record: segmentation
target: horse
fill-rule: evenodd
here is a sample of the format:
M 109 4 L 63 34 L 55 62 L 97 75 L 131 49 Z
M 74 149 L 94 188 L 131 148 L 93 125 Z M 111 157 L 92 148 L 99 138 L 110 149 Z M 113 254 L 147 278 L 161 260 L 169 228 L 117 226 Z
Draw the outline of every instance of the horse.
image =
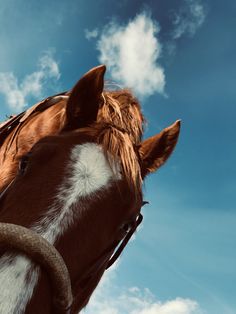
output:
M 34 113 L 23 129 L 18 123 L 15 130 L 3 144 L 4 148 L 10 154 L 12 142 L 16 140 L 16 145 L 12 152 L 17 155 L 6 172 L 9 178 L 4 180 L 4 188 L 0 198 L 0 240 L 4 237 L 4 244 L 1 248 L 0 267 L 0 313 L 8 314 L 13 313 L 78 313 L 85 307 L 106 269 L 120 253 L 141 221 L 141 208 L 144 203 L 142 189 L 143 181 L 150 173 L 154 172 L 166 162 L 176 146 L 180 130 L 179 120 L 152 137 L 142 140 L 144 119 L 140 105 L 130 92 L 124 90 L 109 93 L 104 91 L 104 80 L 105 66 L 100 66 L 87 73 L 75 86 L 71 92 L 56 97 L 66 97 L 39 114 Z M 67 302 L 60 309 L 52 302 L 61 303 L 58 298 L 65 288 L 60 277 L 67 272 L 70 279 L 71 289 Z M 54 259 L 61 259 L 67 267 L 53 269 Z M 34 123 L 32 136 L 27 135 L 24 143 L 24 136 Z M 55 109 L 57 119 L 45 119 L 46 116 L 55 116 Z M 43 113 L 45 124 L 41 125 Z M 55 281 L 51 272 L 57 275 Z M 51 247 L 55 247 L 58 257 Z M 6 153 L 2 160 L 7 159 Z M 121 247 L 115 250 L 121 242 Z M 54 296 L 57 290 L 56 302 Z

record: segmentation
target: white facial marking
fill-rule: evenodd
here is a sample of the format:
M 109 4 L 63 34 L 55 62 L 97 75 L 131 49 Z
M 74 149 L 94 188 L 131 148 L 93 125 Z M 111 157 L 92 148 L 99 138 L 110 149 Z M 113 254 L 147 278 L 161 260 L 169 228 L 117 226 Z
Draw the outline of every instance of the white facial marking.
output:
M 103 151 L 101 147 L 93 143 L 86 143 L 86 144 L 75 146 L 72 151 L 71 158 L 71 164 L 70 168 L 72 175 L 66 180 L 70 186 L 69 190 L 62 187 L 61 191 L 61 200 L 68 202 L 68 206 L 72 204 L 78 200 L 78 198 L 87 196 L 107 186 L 107 185 L 111 179 L 120 179 L 120 175 L 118 171 L 111 169 L 104 155 Z
M 112 169 L 107 161 L 102 148 L 96 144 L 92 143 L 85 143 L 87 144 L 78 145 L 73 148 L 71 154 L 69 164 L 67 168 L 67 175 L 58 190 L 58 194 L 54 203 L 48 210 L 43 218 L 35 225 L 33 225 L 31 229 L 37 232 L 52 244 L 73 224 L 75 217 L 72 205 L 80 202 L 80 199 L 92 195 L 98 194 L 105 189 L 109 187 L 110 183 L 119 180 L 121 177 L 119 169 L 119 164 L 114 163 Z M 34 289 L 38 281 L 39 273 L 39 267 L 34 267 L 29 276 L 29 271 L 32 270 L 33 263 L 25 257 L 19 255 L 11 259 L 6 253 L 0 260 L 0 314 L 19 314 L 24 313 L 25 308 L 32 295 Z M 78 205 L 76 212 L 83 210 L 84 205 Z

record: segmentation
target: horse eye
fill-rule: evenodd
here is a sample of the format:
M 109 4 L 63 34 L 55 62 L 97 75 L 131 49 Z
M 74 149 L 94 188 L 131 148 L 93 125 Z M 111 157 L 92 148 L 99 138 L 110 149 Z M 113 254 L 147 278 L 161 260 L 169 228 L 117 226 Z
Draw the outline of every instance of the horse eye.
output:
M 19 170 L 20 174 L 24 174 L 28 164 L 29 158 L 29 154 L 28 154 L 24 156 L 23 156 L 20 161 L 19 164 Z

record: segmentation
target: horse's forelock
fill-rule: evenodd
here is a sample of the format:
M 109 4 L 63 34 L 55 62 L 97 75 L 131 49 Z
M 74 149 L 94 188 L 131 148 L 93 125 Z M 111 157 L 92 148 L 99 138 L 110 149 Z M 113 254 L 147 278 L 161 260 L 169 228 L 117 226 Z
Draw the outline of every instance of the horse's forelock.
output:
M 97 122 L 102 122 L 111 123 L 119 127 L 124 129 L 128 132 L 131 139 L 134 144 L 139 144 L 143 133 L 144 118 L 141 111 L 141 108 L 137 100 L 132 94 L 129 90 L 121 90 L 117 91 L 106 91 L 103 93 L 104 103 L 101 107 L 98 114 Z
M 120 161 L 124 179 L 125 179 L 129 187 L 136 197 L 140 194 L 142 181 L 139 163 L 139 159 L 134 146 L 139 145 L 143 132 L 143 126 L 145 121 L 141 111 L 141 108 L 137 100 L 128 89 L 123 90 L 113 91 L 105 91 L 103 94 L 104 103 L 99 110 L 97 120 L 100 125 L 104 124 L 104 127 L 102 131 L 98 132 L 98 141 L 103 147 L 106 153 L 108 151 L 108 161 L 112 162 L 109 156 L 118 157 Z
M 96 142 L 103 147 L 103 150 L 112 169 L 117 171 L 116 166 L 118 161 L 122 173 L 122 177 L 124 181 L 125 181 L 130 192 L 138 199 L 141 194 L 141 188 L 142 182 L 141 171 L 139 161 L 139 155 L 137 154 L 136 145 L 132 141 L 128 132 L 125 131 L 111 123 L 94 123 L 91 127 L 78 130 L 78 132 L 84 132 L 88 134 L 92 138 L 96 139 Z
M 105 129 L 104 128 L 104 132 L 99 133 L 98 141 L 103 145 L 104 151 L 109 153 L 108 156 L 108 161 L 112 162 L 110 156 L 114 157 L 118 157 L 120 161 L 124 179 L 126 180 L 130 189 L 134 192 L 136 196 L 140 193 L 142 180 L 141 178 L 141 174 L 138 157 L 134 148 L 133 144 L 130 140 L 128 133 L 120 131 L 113 127 Z

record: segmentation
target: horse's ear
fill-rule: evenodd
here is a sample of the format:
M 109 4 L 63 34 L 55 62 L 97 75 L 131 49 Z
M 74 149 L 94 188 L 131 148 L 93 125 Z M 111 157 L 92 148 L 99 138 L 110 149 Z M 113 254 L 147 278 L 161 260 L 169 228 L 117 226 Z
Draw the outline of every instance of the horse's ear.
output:
M 141 158 L 141 170 L 143 178 L 150 173 L 155 171 L 164 164 L 173 151 L 177 142 L 180 130 L 180 119 L 172 125 L 165 129 L 160 133 L 143 141 L 140 146 L 139 151 Z
M 104 76 L 106 69 L 105 65 L 100 65 L 100 66 L 93 68 L 82 77 L 73 88 L 69 96 L 66 109 L 66 117 L 67 119 L 65 129 L 71 129 L 83 127 L 87 126 L 96 120 L 99 107 L 101 101 L 104 84 Z

